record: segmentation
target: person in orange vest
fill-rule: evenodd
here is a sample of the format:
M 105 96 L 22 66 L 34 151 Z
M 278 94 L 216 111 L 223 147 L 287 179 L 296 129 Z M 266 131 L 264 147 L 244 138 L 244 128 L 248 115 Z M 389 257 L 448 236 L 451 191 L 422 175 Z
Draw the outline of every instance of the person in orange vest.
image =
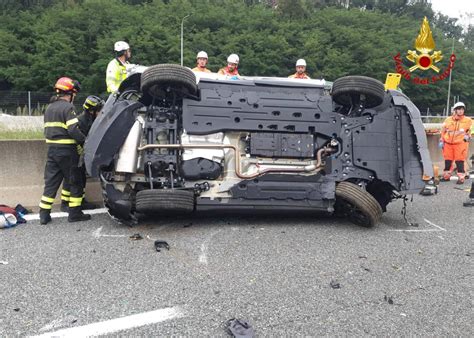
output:
M 197 63 L 196 67 L 192 69 L 192 71 L 197 72 L 202 72 L 211 73 L 211 70 L 207 69 L 208 57 L 207 53 L 204 51 L 200 51 L 197 55 L 196 57 Z
M 288 77 L 290 78 L 301 79 L 310 79 L 310 78 L 306 73 L 306 61 L 303 59 L 298 59 L 296 63 L 296 72 Z
M 465 105 L 461 102 L 457 102 L 453 107 L 454 114 L 444 121 L 441 133 L 440 145 L 443 150 L 443 156 L 445 160 L 445 166 L 443 176 L 443 181 L 449 181 L 452 174 L 450 170 L 454 160 L 456 166 L 458 179 L 457 184 L 463 184 L 465 179 L 465 172 L 464 163 L 467 156 L 469 143 L 471 135 L 472 119 L 465 116 Z
M 233 76 L 241 76 L 238 72 L 238 70 L 239 58 L 237 54 L 230 54 L 227 59 L 227 66 L 220 69 L 219 68 L 218 74 L 222 75 Z

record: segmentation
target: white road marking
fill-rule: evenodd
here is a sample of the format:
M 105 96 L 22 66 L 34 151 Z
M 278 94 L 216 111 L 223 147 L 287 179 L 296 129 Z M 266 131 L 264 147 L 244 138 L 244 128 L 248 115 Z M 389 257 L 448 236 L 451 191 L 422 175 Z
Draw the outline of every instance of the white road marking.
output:
M 93 215 L 94 214 L 99 214 L 106 213 L 108 209 L 104 208 L 100 208 L 98 209 L 88 210 L 84 210 L 84 213 Z M 68 213 L 64 212 L 55 212 L 51 213 L 51 218 L 61 218 L 68 217 Z M 39 214 L 28 214 L 22 217 L 27 221 L 34 220 L 39 220 Z
M 106 237 L 119 237 L 124 238 L 122 237 L 127 237 L 127 235 L 118 235 L 106 234 L 102 234 L 101 232 L 103 228 L 103 226 L 102 226 L 92 232 L 92 236 L 95 238 Z
M 447 230 L 443 228 L 430 221 L 425 218 L 424 220 L 429 224 L 441 230 L 441 231 L 445 231 Z
M 75 318 L 71 316 L 66 316 L 68 317 L 56 319 L 51 322 L 40 329 L 39 332 L 43 332 L 48 331 L 62 327 L 66 326 L 67 323 L 71 323 Z
M 437 232 L 444 231 L 446 232 L 447 230 L 441 227 L 430 221 L 425 218 L 424 221 L 428 224 L 435 227 L 437 229 L 391 229 L 387 231 L 398 232 Z
M 0 265 L 7 265 L 10 264 L 6 261 L 0 261 Z
M 214 232 L 208 237 L 207 237 L 201 245 L 201 252 L 198 259 L 199 263 L 207 265 L 208 263 L 208 255 L 209 245 L 212 238 L 222 230 L 218 230 Z
M 166 308 L 125 317 L 118 318 L 96 323 L 59 330 L 60 331 L 50 332 L 35 336 L 32 338 L 45 337 L 85 337 L 109 334 L 121 331 L 143 326 L 157 323 L 177 318 L 184 317 L 184 312 L 178 307 L 174 307 L 170 308 Z

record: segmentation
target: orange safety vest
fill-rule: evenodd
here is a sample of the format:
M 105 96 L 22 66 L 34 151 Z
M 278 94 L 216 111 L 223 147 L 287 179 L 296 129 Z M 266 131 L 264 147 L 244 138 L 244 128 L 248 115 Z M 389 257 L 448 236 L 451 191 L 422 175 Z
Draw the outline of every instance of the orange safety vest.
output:
M 218 74 L 224 75 L 235 76 L 240 76 L 240 74 L 238 72 L 237 68 L 234 69 L 234 71 L 230 72 L 228 68 L 228 66 L 219 69 Z
M 470 130 L 472 126 L 472 119 L 466 116 L 459 117 L 455 116 L 450 116 L 444 121 L 443 126 L 441 130 L 441 138 L 445 143 L 452 144 L 458 144 L 464 142 L 464 138 L 466 135 L 470 136 Z
M 305 79 L 310 79 L 310 78 L 306 73 L 302 73 L 301 75 L 296 72 L 296 73 L 289 76 L 288 77 L 288 78 Z
M 211 71 L 209 69 L 205 68 L 201 68 L 197 66 L 198 67 L 193 68 L 192 71 L 197 72 L 202 72 L 211 73 Z

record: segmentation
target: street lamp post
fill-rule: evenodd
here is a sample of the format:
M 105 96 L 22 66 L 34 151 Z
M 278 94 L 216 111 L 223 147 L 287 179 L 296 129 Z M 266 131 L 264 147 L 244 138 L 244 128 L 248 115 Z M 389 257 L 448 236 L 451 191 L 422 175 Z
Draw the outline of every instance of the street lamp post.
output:
M 193 14 L 191 13 L 183 17 L 181 21 L 181 66 L 183 66 L 183 32 L 184 20 L 191 15 Z

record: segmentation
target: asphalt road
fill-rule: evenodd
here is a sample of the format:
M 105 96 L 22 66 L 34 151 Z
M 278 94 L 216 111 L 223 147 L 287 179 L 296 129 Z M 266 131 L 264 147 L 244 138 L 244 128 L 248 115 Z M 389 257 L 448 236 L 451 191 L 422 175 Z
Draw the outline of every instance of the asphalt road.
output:
M 277 215 L 255 217 L 211 215 L 147 220 L 134 228 L 118 225 L 105 214 L 93 215 L 92 221 L 72 224 L 59 217 L 45 227 L 34 221 L 0 232 L 0 336 L 35 335 L 89 335 L 93 333 L 135 336 L 226 336 L 225 321 L 234 317 L 248 320 L 258 336 L 293 335 L 474 336 L 473 305 L 474 208 L 461 207 L 468 192 L 457 190 L 454 182 L 442 183 L 439 195 L 427 197 L 416 196 L 408 206 L 408 218 L 419 226 L 408 226 L 403 220 L 400 201 L 391 204 L 381 223 L 373 229 L 360 228 L 344 220 L 321 216 L 307 217 Z M 171 250 L 154 250 L 155 239 L 168 241 Z M 137 232 L 142 236 L 142 241 L 128 238 Z

